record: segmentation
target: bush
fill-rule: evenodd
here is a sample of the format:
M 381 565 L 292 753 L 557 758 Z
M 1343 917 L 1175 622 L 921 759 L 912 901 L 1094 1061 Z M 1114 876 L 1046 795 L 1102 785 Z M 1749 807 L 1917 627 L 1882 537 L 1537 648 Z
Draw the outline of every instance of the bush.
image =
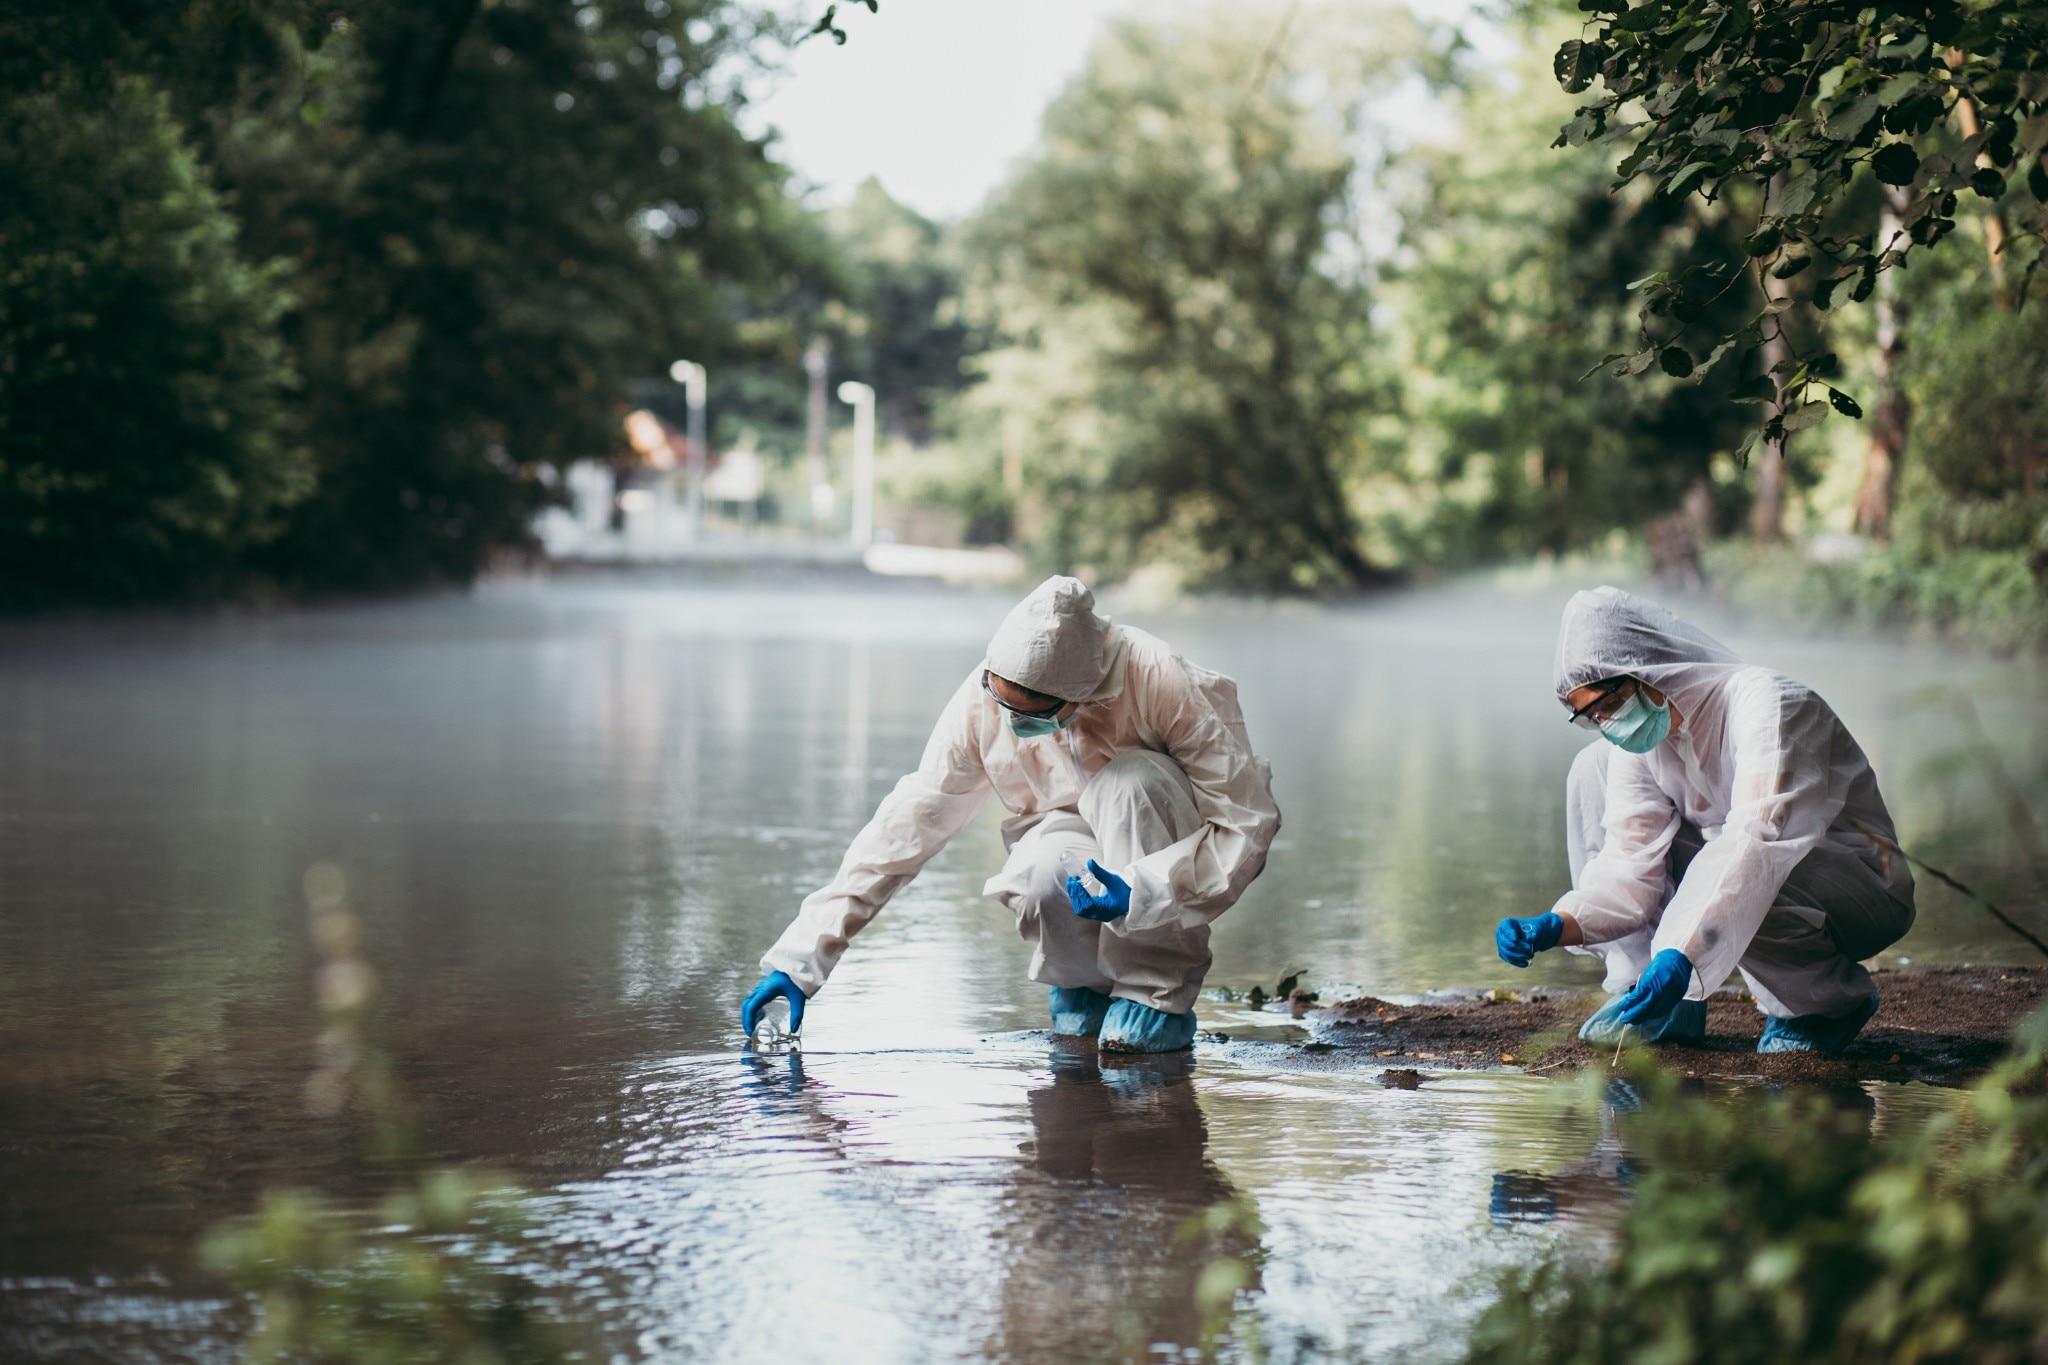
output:
M 237 259 L 234 227 L 155 88 L 130 78 L 95 97 L 62 89 L 0 99 L 0 606 L 177 598 L 217 591 L 245 549 L 276 534 L 281 512 L 310 488 L 309 463 L 287 438 L 285 401 L 293 379 L 276 326 L 287 297 L 275 274 Z
M 1648 1165 L 1610 1256 L 1591 1265 L 1558 1258 L 1513 1278 L 1476 1329 L 1468 1358 L 1475 1362 L 1700 1362 L 2039 1361 L 2048 1354 L 2048 1011 L 2021 1028 L 2016 1054 L 1973 1089 L 1965 1106 L 1915 1137 L 1877 1141 L 1862 1114 L 1813 1093 L 1788 1098 L 1752 1095 L 1735 1104 L 1681 1096 L 1676 1079 L 1642 1061 L 1633 1077 L 1650 1098 L 1628 1131 L 1631 1154 Z
M 540 1365 L 569 1358 L 566 1345 L 526 1279 L 488 1261 L 505 1257 L 518 1232 L 516 1196 L 474 1173 L 444 1168 L 384 1201 L 374 1233 L 310 1193 L 269 1192 L 255 1216 L 215 1230 L 201 1249 L 207 1265 L 254 1298 L 261 1320 L 242 1348 L 246 1360 L 391 1365 L 415 1361 L 461 1361 L 473 1365 Z

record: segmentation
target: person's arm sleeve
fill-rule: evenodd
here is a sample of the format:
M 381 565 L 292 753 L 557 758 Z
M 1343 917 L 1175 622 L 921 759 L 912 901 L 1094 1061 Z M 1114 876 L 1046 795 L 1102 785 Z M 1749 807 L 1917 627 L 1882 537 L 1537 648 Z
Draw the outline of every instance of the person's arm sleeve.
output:
M 763 971 L 783 971 L 809 995 L 815 994 L 838 963 L 850 941 L 916 873 L 977 815 L 990 789 L 977 731 L 977 691 L 972 678 L 953 697 L 929 740 L 918 769 L 900 779 L 850 845 L 832 882 L 806 898 L 793 922 L 761 960 Z
M 1582 869 L 1577 884 L 1552 907 L 1554 912 L 1571 916 L 1580 926 L 1583 946 L 1611 942 L 1636 932 L 1654 920 L 1669 891 L 1668 857 L 1681 817 L 1676 805 L 1656 782 L 1645 757 L 1616 750 L 1608 760 L 1602 848 Z
M 1129 685 L 1141 687 L 1140 712 L 1169 755 L 1189 777 L 1202 826 L 1198 831 L 1119 870 L 1132 887 L 1130 911 L 1108 926 L 1118 934 L 1159 928 L 1203 926 L 1234 904 L 1262 870 L 1281 819 L 1271 791 L 1270 768 L 1252 751 L 1229 680 L 1213 674 L 1198 679 L 1190 666 L 1175 656 L 1139 667 L 1134 659 Z
M 1654 936 L 1653 950 L 1676 948 L 1693 963 L 1696 974 L 1686 997 L 1697 1001 L 1727 978 L 1745 953 L 1793 869 L 1823 839 L 1844 801 L 1834 788 L 1831 757 L 1836 726 L 1827 707 L 1803 687 L 1762 674 L 1738 681 L 1730 696 L 1729 723 L 1734 762 L 1729 815 L 1719 837 L 1709 840 L 1687 869 Z

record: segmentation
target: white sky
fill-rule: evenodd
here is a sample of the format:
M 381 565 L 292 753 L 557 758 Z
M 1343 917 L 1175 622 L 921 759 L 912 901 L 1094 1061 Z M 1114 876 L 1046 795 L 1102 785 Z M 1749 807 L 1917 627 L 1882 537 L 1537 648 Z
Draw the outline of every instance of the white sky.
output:
M 841 0 L 837 14 L 850 39 L 842 47 L 821 36 L 800 45 L 779 81 L 760 87 L 762 98 L 750 111 L 749 127 L 780 129 L 779 157 L 820 190 L 822 202 L 841 202 L 869 175 L 877 177 L 892 196 L 931 218 L 964 217 L 1002 180 L 1011 163 L 1032 148 L 1043 108 L 1080 69 L 1100 21 L 1143 0 L 884 0 L 875 15 L 856 0 Z M 1486 0 L 1410 0 L 1415 12 L 1438 19 L 1467 20 Z M 793 0 L 793 12 L 815 18 L 825 0 Z
M 877 15 L 855 1 L 842 0 L 837 13 L 850 38 L 842 47 L 821 36 L 799 46 L 782 78 L 751 111 L 753 124 L 781 130 L 780 157 L 821 190 L 827 203 L 843 200 L 869 175 L 877 176 L 891 195 L 931 218 L 955 218 L 970 212 L 1001 180 L 1011 161 L 1032 147 L 1043 107 L 1080 68 L 1100 18 L 1124 7 L 1124 0 L 884 0 Z M 822 13 L 824 0 L 799 12 Z

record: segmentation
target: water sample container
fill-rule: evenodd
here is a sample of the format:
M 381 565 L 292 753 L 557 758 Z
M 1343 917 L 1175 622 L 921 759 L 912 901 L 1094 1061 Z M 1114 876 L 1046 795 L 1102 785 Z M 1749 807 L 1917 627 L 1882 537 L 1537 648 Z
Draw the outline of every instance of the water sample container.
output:
M 1107 894 L 1107 887 L 1088 867 L 1088 860 L 1081 857 L 1071 849 L 1062 853 L 1061 863 L 1064 877 L 1078 879 L 1089 895 L 1100 897 Z
M 749 1040 L 753 1050 L 762 1053 L 785 1053 L 801 1046 L 799 1032 L 791 1028 L 789 1022 L 790 1006 L 785 998 L 778 996 L 768 1001 L 761 1010 Z

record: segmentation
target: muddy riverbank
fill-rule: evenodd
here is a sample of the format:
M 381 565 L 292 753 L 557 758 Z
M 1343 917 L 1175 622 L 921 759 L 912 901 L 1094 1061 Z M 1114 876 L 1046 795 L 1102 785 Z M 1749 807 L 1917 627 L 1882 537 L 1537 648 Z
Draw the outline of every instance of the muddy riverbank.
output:
M 1961 1085 L 1981 1075 L 2004 1053 L 2013 1029 L 2048 1000 L 2048 968 L 1959 966 L 1880 972 L 1881 1008 L 1863 1034 L 1839 1057 L 1754 1052 L 1762 1021 L 1748 995 L 1725 991 L 1710 999 L 1705 1045 L 1659 1048 L 1667 1063 L 1691 1076 L 1750 1077 L 1779 1082 L 1885 1081 Z M 1306 1009 L 1301 1020 L 1314 1031 L 1314 1041 L 1301 1045 L 1303 1057 L 1328 1066 L 1372 1066 L 1395 1072 L 1405 1069 L 1519 1068 L 1544 1074 L 1567 1073 L 1593 1060 L 1596 1051 L 1576 1039 L 1577 1025 L 1599 1004 L 1597 995 L 1538 988 L 1523 992 L 1445 993 L 1406 1005 L 1367 997 Z

